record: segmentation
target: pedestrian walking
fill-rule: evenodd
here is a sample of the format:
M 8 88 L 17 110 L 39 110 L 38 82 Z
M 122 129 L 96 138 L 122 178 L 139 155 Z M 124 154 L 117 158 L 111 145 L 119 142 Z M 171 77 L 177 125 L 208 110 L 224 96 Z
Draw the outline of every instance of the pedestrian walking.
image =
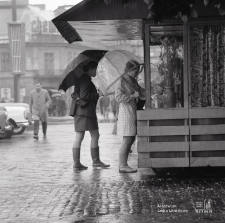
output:
M 136 99 L 141 97 L 142 99 L 144 96 L 144 89 L 140 87 L 136 79 L 136 78 L 139 73 L 139 64 L 135 61 L 128 61 L 125 68 L 125 74 L 118 81 L 116 86 L 115 95 L 116 100 L 120 103 L 119 106 L 119 110 L 117 128 L 117 135 L 123 136 L 123 140 L 120 148 L 119 155 L 119 172 L 124 173 L 132 173 L 138 171 L 128 166 L 127 161 L 129 152 L 130 152 L 133 143 L 134 143 L 137 132 L 137 116 L 136 118 L 137 103 Z
M 99 98 L 99 106 L 101 115 L 103 115 L 103 102 L 102 98 L 103 97 Z
M 119 103 L 116 101 L 115 96 L 114 94 L 113 97 L 111 101 L 111 106 L 112 110 L 115 120 L 114 126 L 113 129 L 112 134 L 115 134 L 116 136 L 117 132 L 117 125 L 118 117 L 119 107 Z
M 40 82 L 36 82 L 35 85 L 35 89 L 31 91 L 30 96 L 29 104 L 30 112 L 34 121 L 34 127 L 33 131 L 34 133 L 33 138 L 37 140 L 38 140 L 39 127 L 39 123 L 41 120 L 42 125 L 43 137 L 46 138 L 47 128 L 48 113 L 48 109 L 51 103 L 51 99 L 47 90 L 43 89 L 42 90 L 42 86 Z
M 103 96 L 102 98 L 103 114 L 104 118 L 108 119 L 108 115 L 109 111 L 110 100 L 109 96 Z
M 111 105 L 112 111 L 115 119 L 117 120 L 119 108 L 119 103 L 116 101 L 115 96 L 111 99 L 111 103 L 110 101 Z
M 107 167 L 111 166 L 100 161 L 99 154 L 99 147 L 98 142 L 100 137 L 98 124 L 97 120 L 96 109 L 97 102 L 99 97 L 103 96 L 103 93 L 95 88 L 95 86 L 91 80 L 91 77 L 96 77 L 96 72 L 97 62 L 92 61 L 82 68 L 84 72 L 82 76 L 76 80 L 74 93 L 72 94 L 73 102 L 74 106 L 71 106 L 70 115 L 74 117 L 74 123 L 76 135 L 72 150 L 73 151 L 74 169 L 84 170 L 89 168 L 81 164 L 80 159 L 80 153 L 81 145 L 85 135 L 85 131 L 89 131 L 91 136 L 91 143 L 90 145 L 91 155 L 93 162 L 93 167 Z

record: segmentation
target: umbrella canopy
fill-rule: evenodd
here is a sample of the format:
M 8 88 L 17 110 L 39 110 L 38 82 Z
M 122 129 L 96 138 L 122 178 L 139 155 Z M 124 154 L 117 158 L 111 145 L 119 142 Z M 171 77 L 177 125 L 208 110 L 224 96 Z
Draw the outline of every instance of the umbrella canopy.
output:
M 54 18 L 52 21 L 62 36 L 64 38 L 70 43 L 77 41 L 82 41 L 86 42 L 95 41 L 130 40 L 142 40 L 142 29 L 143 23 L 142 19 L 147 17 L 148 13 L 148 9 L 144 1 L 137 0 L 133 0 L 132 3 L 135 7 L 123 7 L 121 1 L 113 1 L 109 4 L 106 4 L 106 0 L 105 1 L 83 0 L 81 2 Z M 128 3 L 124 3 L 125 6 Z
M 135 61 L 139 63 L 138 64 L 142 65 L 143 61 L 139 58 L 133 54 L 127 51 L 123 50 L 114 50 L 116 51 L 111 51 L 105 54 L 105 56 L 99 61 L 97 69 L 97 77 L 99 88 L 103 93 L 105 95 L 109 94 L 114 93 L 115 89 L 115 84 L 118 79 L 123 75 L 125 74 L 125 69 L 127 62 L 131 61 Z
M 97 62 L 98 63 L 103 56 L 104 56 L 107 51 L 103 50 L 85 50 L 79 54 L 69 62 L 63 70 L 60 80 L 58 90 L 62 90 L 66 92 L 67 89 L 75 85 L 77 79 L 80 78 L 83 73 L 84 73 L 82 69 L 88 62 L 93 61 Z
M 63 95 L 59 92 L 57 93 L 55 93 L 51 95 L 51 98 L 57 97 L 61 97 Z

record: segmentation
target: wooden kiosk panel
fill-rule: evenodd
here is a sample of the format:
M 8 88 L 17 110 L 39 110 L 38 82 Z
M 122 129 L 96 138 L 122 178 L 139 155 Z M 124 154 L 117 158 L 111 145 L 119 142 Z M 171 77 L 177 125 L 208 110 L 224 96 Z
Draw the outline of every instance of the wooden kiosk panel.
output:
M 213 167 L 220 166 L 225 166 L 225 158 L 223 157 L 211 157 L 197 158 L 192 157 L 190 161 L 190 167 L 200 167 L 215 166 Z
M 224 123 L 225 109 L 223 108 L 194 108 L 190 110 L 190 167 L 205 166 L 225 166 L 225 121 Z
M 187 119 L 188 117 L 188 110 L 186 109 L 181 109 L 177 108 L 179 109 L 157 109 L 145 110 L 141 110 L 137 112 L 137 119 L 140 120 L 154 120 L 169 119 Z
M 167 159 L 169 158 L 164 158 L 146 159 L 142 159 L 138 158 L 138 164 L 139 168 L 166 168 L 183 167 L 188 167 L 189 165 L 189 159 L 187 158 L 173 158 Z
M 171 151 L 189 151 L 189 142 L 142 142 L 138 141 L 138 152 L 142 153 L 146 153 L 162 151 L 162 152 Z
M 189 144 L 188 140 L 189 130 L 189 126 L 187 126 L 188 113 L 183 109 L 169 110 L 171 109 L 164 110 L 152 109 L 151 111 L 147 110 L 137 112 L 138 122 L 137 132 L 138 138 L 138 142 L 137 146 L 138 150 L 138 166 L 141 168 L 155 168 L 178 167 L 189 167 Z M 175 117 L 178 117 L 179 121 L 178 122 L 174 121 Z

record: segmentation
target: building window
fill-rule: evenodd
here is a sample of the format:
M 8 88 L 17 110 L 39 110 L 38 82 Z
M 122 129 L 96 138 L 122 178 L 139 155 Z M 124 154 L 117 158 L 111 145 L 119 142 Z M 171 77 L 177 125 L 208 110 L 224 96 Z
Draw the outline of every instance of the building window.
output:
M 44 57 L 45 63 L 45 74 L 48 75 L 53 75 L 54 73 L 54 54 L 52 53 L 45 53 Z
M 10 61 L 9 52 L 4 52 L 2 53 L 1 54 L 1 71 L 8 72 L 10 71 Z

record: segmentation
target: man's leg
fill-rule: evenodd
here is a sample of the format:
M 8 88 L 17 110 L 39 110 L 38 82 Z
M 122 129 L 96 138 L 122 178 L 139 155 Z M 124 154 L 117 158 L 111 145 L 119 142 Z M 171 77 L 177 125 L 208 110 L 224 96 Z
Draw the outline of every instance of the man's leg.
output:
M 38 139 L 39 127 L 39 123 L 40 117 L 37 115 L 33 115 L 34 125 L 34 130 L 33 128 L 34 134 L 33 138 L 36 139 Z
M 47 122 L 42 122 L 42 127 L 43 135 L 44 139 L 46 137 L 47 129 Z
M 34 134 L 33 138 L 36 139 L 38 139 L 39 127 L 39 120 L 34 120 Z

